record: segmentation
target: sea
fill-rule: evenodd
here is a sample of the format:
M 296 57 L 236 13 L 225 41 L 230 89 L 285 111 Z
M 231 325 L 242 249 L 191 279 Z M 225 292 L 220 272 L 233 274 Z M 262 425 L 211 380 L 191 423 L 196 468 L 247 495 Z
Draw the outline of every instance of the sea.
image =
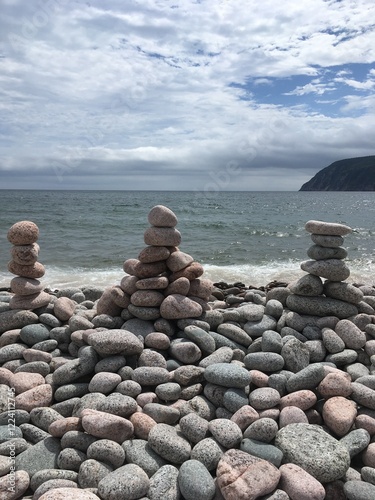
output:
M 39 243 L 40 247 L 39 260 L 47 270 L 42 280 L 46 288 L 57 290 L 67 287 L 88 285 L 107 286 L 119 284 L 124 274 L 123 263 L 126 259 L 136 258 L 145 245 L 142 233 L 149 227 L 148 212 L 156 205 L 164 205 L 173 210 L 178 219 L 177 228 L 182 234 L 181 250 L 189 254 L 204 267 L 204 276 L 216 282 L 223 281 L 230 284 L 241 282 L 247 286 L 261 287 L 275 281 L 288 283 L 306 274 L 300 268 L 301 261 L 309 260 L 306 253 L 312 241 L 305 229 L 306 222 L 312 219 L 349 225 L 353 230 L 343 241 L 348 253 L 346 262 L 352 272 L 347 282 L 375 285 L 375 192 L 222 192 L 184 191 L 94 191 L 0 190 L 0 288 L 7 287 L 14 276 L 7 270 L 11 247 L 7 239 L 7 231 L 16 222 L 26 220 L 34 221 L 40 229 Z

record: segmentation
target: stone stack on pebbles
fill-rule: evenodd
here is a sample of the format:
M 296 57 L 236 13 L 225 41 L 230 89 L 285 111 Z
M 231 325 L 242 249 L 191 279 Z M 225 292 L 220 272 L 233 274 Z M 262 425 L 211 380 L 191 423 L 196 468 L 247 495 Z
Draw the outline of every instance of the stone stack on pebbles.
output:
M 161 305 L 135 305 L 133 296 L 139 290 L 164 290 L 163 295 L 179 278 L 167 264 L 169 258 L 179 251 L 163 240 L 164 263 L 150 276 L 138 276 L 141 265 L 134 263 L 137 274 L 129 275 L 135 284 L 147 280 L 169 279 L 166 288 L 135 288 L 128 296 L 128 305 L 103 312 L 102 290 L 89 287 L 63 289 L 45 306 L 29 312 L 29 322 L 9 307 L 13 293 L 0 292 L 0 475 L 0 500 L 30 499 L 37 500 L 256 500 L 374 500 L 375 491 L 375 290 L 373 286 L 353 285 L 360 297 L 358 312 L 344 318 L 334 315 L 301 314 L 288 308 L 289 297 L 295 295 L 295 286 L 274 286 L 267 291 L 239 285 L 219 284 L 213 288 L 206 304 L 198 317 L 169 319 L 163 316 Z M 159 308 L 160 317 L 143 319 L 131 313 L 130 306 Z M 152 230 L 157 227 L 176 229 L 151 218 Z M 351 303 L 336 291 L 335 300 Z M 334 281 L 329 281 L 340 287 L 346 277 Z M 152 248 L 157 246 L 152 238 L 145 243 Z M 154 257 L 157 250 L 148 250 Z
M 45 267 L 38 261 L 39 249 L 37 242 L 39 235 L 39 229 L 37 225 L 30 221 L 20 221 L 12 226 L 9 230 L 7 236 L 9 242 L 13 244 L 11 251 L 12 259 L 8 265 L 8 271 L 18 276 L 12 279 L 10 284 L 11 290 L 14 294 L 10 301 L 10 309 L 32 310 L 42 307 L 48 304 L 50 300 L 50 295 L 43 291 L 43 285 L 39 279 L 45 275 Z
M 311 234 L 311 238 L 314 244 L 307 251 L 308 256 L 312 259 L 301 263 L 301 269 L 309 273 L 288 286 L 292 293 L 288 298 L 287 303 L 288 308 L 301 314 L 320 316 L 324 317 L 332 315 L 341 319 L 348 318 L 361 312 L 368 312 L 368 306 L 362 303 L 363 293 L 355 287 L 344 281 L 350 276 L 350 271 L 344 260 L 347 255 L 346 249 L 342 247 L 344 241 L 343 237 L 352 231 L 351 227 L 341 224 L 310 220 L 305 225 L 306 230 Z
M 204 310 L 210 309 L 207 303 L 212 291 L 213 285 L 209 279 L 200 279 L 204 271 L 202 265 L 195 261 L 192 256 L 179 250 L 178 246 L 181 242 L 181 233 L 176 229 L 177 217 L 168 207 L 157 205 L 151 209 L 148 215 L 148 220 L 151 225 L 144 233 L 144 241 L 147 246 L 141 250 L 137 258 L 126 259 L 123 268 L 127 274 L 122 280 L 120 286 L 114 286 L 105 290 L 97 306 L 98 313 L 113 316 L 121 315 L 125 319 L 132 317 L 148 321 L 158 321 L 158 331 L 170 331 L 172 327 L 169 320 L 187 319 L 201 316 Z

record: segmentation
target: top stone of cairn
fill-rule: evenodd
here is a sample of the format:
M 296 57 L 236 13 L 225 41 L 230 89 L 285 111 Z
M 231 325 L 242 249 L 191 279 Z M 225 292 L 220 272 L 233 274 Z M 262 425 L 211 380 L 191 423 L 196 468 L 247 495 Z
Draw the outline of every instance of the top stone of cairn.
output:
M 151 225 L 158 227 L 175 227 L 177 224 L 177 218 L 173 211 L 166 207 L 162 205 L 158 205 L 153 207 L 150 211 L 148 215 L 148 220 Z
M 39 230 L 38 226 L 34 223 L 30 221 L 21 221 L 14 224 L 8 231 L 7 235 L 8 241 L 14 245 L 29 245 L 36 242 L 39 236 Z
M 326 235 L 343 236 L 352 232 L 352 230 L 350 227 L 343 224 L 335 223 L 331 223 L 320 221 L 314 220 L 310 220 L 305 224 L 305 228 L 309 233 L 322 235 Z

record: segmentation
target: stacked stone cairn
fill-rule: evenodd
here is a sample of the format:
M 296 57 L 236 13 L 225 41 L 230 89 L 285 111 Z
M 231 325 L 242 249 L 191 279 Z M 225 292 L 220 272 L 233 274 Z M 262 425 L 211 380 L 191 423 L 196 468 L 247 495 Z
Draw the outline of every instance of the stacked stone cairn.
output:
M 356 287 L 344 281 L 350 276 L 350 271 L 344 260 L 347 255 L 346 249 L 342 247 L 344 241 L 343 237 L 353 231 L 350 227 L 343 224 L 322 222 L 324 221 L 309 220 L 304 227 L 311 234 L 311 238 L 314 244 L 307 251 L 308 256 L 312 259 L 301 263 L 301 269 L 309 273 L 293 283 L 289 284 L 289 288 L 292 293 L 288 298 L 286 303 L 289 309 L 303 315 L 312 315 L 324 317 L 333 316 L 342 319 L 356 315 L 361 307 L 369 311 L 365 304 L 361 303 L 364 294 Z
M 32 311 L 9 308 L 15 294 L 0 290 L 0 500 L 63 500 L 373 500 L 375 496 L 375 286 L 348 284 L 341 238 L 351 230 L 343 225 L 312 221 L 306 224 L 315 244 L 307 251 L 311 260 L 301 266 L 308 274 L 294 283 L 255 288 L 241 284 L 213 284 L 203 279 L 201 266 L 178 249 L 181 239 L 173 212 L 160 206 L 151 209 L 144 247 L 137 259 L 126 259 L 121 284 L 104 290 L 90 286 L 68 287 L 53 294 L 49 303 Z M 38 231 L 27 223 L 34 237 L 16 239 L 17 227 L 10 232 L 10 241 L 16 245 L 34 245 Z
M 51 296 L 47 293 L 43 291 L 43 283 L 38 279 L 45 275 L 45 267 L 37 260 L 40 248 L 37 242 L 39 235 L 39 229 L 37 225 L 30 221 L 21 221 L 14 224 L 9 230 L 7 236 L 9 242 L 13 244 L 11 251 L 12 259 L 8 264 L 8 270 L 17 276 L 11 280 L 10 287 L 14 295 L 11 299 L 9 304 L 11 309 L 32 310 L 45 306 L 50 302 Z
M 160 331 L 171 331 L 172 325 L 169 321 L 200 317 L 204 311 L 210 309 L 208 303 L 214 284 L 209 280 L 200 278 L 204 271 L 202 265 L 194 260 L 192 256 L 181 251 L 178 247 L 181 242 L 181 233 L 176 229 L 177 217 L 168 207 L 157 205 L 151 209 L 148 215 L 148 220 L 151 225 L 144 233 L 144 241 L 147 246 L 141 250 L 137 259 L 127 259 L 124 263 L 123 269 L 127 274 L 122 280 L 120 286 L 114 286 L 106 289 L 97 305 L 97 314 L 105 314 L 113 316 L 121 315 L 123 319 L 137 318 L 141 320 L 157 321 L 155 327 Z

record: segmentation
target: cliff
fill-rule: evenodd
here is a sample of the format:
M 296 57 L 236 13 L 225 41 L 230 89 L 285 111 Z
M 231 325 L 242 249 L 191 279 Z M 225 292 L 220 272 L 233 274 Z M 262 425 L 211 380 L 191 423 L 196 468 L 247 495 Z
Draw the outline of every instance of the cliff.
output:
M 360 157 L 340 160 L 335 162 L 319 171 L 316 175 L 301 187 L 299 191 L 375 191 L 375 156 L 368 156 L 364 157 Z

